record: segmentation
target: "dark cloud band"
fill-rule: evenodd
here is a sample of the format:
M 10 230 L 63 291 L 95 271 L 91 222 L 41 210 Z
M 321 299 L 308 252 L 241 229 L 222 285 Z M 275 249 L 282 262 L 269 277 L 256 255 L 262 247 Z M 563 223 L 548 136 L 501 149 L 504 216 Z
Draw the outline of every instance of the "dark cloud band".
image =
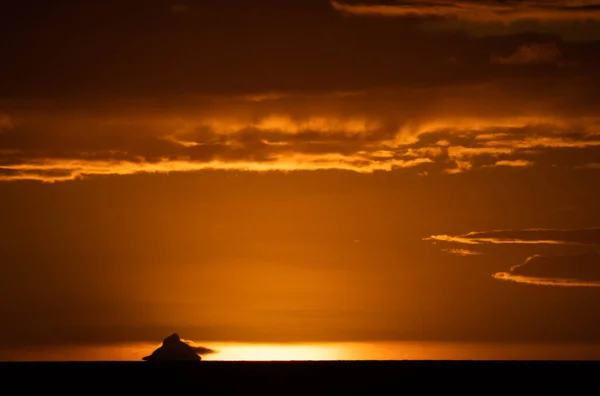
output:
M 548 1 L 536 0 L 510 1 L 478 0 L 443 0 L 407 1 L 399 0 L 394 2 L 386 1 L 354 1 L 332 0 L 331 4 L 338 11 L 353 14 L 390 16 L 399 17 L 439 17 L 463 19 L 473 21 L 502 21 L 506 22 L 531 19 L 538 20 L 600 20 L 600 1 L 592 0 L 584 1 L 552 0 Z

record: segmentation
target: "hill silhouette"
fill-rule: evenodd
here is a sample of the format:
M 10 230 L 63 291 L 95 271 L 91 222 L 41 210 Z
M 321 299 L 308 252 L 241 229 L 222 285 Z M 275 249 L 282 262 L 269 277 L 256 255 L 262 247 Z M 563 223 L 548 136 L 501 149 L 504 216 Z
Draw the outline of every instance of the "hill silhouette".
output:
M 163 344 L 150 355 L 142 358 L 144 361 L 201 361 L 201 356 L 196 352 L 196 348 L 182 341 L 177 333 L 174 333 L 163 340 Z M 210 351 L 205 348 L 202 349 Z

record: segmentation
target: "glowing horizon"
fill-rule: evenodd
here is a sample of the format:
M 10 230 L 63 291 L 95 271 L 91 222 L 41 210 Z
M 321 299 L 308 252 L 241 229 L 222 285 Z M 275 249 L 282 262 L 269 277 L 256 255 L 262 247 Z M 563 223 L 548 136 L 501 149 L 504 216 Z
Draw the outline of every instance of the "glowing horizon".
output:
M 600 345 L 591 344 L 535 344 L 513 343 L 499 344 L 487 343 L 445 342 L 411 342 L 405 341 L 387 342 L 299 343 L 280 344 L 272 343 L 206 342 L 196 344 L 209 346 L 218 352 L 212 354 L 202 355 L 202 361 L 212 362 L 257 361 L 299 361 L 402 360 L 594 360 L 600 359 Z M 135 361 L 144 362 L 140 359 L 161 344 L 149 343 L 133 343 L 129 344 L 99 346 L 87 345 L 57 348 L 44 348 L 14 351 L 0 350 L 0 361 Z

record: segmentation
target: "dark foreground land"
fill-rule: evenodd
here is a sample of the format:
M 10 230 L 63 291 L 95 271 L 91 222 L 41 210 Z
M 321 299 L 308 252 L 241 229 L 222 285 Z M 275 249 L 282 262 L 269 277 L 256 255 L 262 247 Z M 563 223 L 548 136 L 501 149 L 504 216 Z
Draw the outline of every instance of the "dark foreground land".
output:
M 48 394 L 177 394 L 268 395 L 411 394 L 455 394 L 495 394 L 499 391 L 509 391 L 515 395 L 529 390 L 538 393 L 542 391 L 565 391 L 569 394 L 597 394 L 600 388 L 600 362 L 555 362 L 443 361 L 392 361 L 386 362 L 344 361 L 340 362 L 207 362 L 173 363 L 129 362 L 58 363 L 0 363 L 0 395 L 28 394 L 33 391 Z

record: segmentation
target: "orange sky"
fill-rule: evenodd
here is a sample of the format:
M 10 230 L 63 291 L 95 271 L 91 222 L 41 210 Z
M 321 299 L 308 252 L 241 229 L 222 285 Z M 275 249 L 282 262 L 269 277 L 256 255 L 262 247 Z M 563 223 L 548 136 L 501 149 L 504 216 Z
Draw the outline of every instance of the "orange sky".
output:
M 0 347 L 157 342 L 176 330 L 191 339 L 226 342 L 487 341 L 600 342 L 600 257 L 600 101 L 600 1 L 524 1 L 500 6 L 494 1 L 398 1 L 256 0 L 44 3 L 34 9 L 15 3 L 4 8 L 0 20 L 8 31 L 1 39 L 0 87 L 0 313 L 3 319 Z

